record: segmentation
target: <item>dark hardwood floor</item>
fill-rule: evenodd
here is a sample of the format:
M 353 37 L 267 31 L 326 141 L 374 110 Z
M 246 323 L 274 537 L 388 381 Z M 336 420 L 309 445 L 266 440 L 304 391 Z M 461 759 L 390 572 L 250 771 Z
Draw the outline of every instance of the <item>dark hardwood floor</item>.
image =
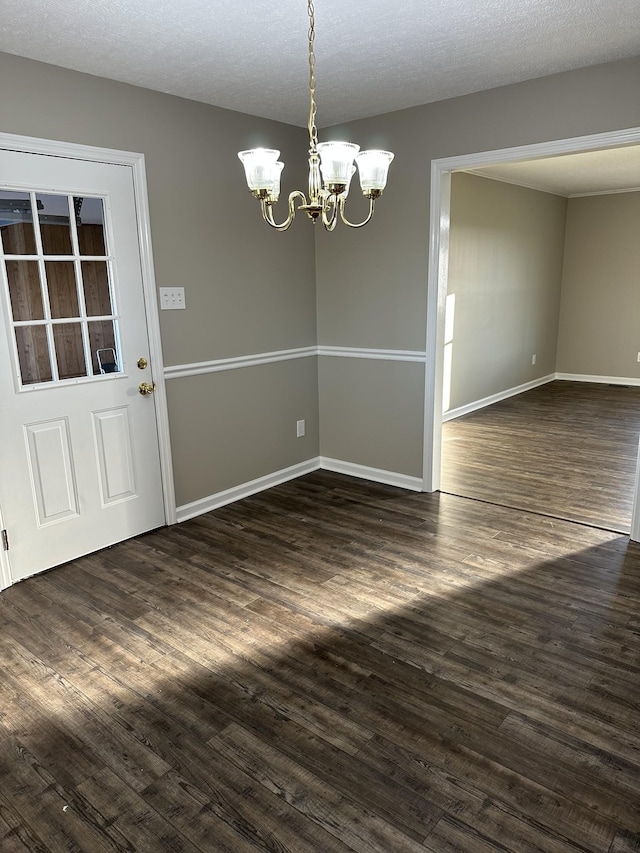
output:
M 565 381 L 555 381 L 443 424 L 442 490 L 446 492 L 629 533 L 634 484 L 640 434 L 640 388 Z
M 2 691 L 0 710 L 0 849 L 5 853 L 136 851 L 273 851 L 279 853 L 491 853 L 630 853 L 640 848 L 640 546 L 615 533 L 444 494 L 418 494 L 318 472 L 175 527 L 162 529 L 21 582 L 0 595 Z

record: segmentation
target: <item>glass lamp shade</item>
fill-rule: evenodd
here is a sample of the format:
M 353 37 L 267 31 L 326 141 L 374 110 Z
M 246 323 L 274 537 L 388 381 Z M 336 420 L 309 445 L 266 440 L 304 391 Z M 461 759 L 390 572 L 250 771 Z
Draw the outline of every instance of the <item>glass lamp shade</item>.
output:
M 356 171 L 356 166 L 352 165 L 348 182 L 345 189 L 341 194 L 345 201 L 348 197 L 350 186 L 351 180 L 353 176 Z
M 317 148 L 320 159 L 320 168 L 324 185 L 328 189 L 333 185 L 347 186 L 350 181 L 354 159 L 359 150 L 359 145 L 346 142 L 331 141 L 318 144 Z
M 269 200 L 275 203 L 279 198 L 281 187 L 281 174 L 284 167 L 284 162 L 278 161 L 274 164 L 272 174 L 273 178 L 273 182 L 269 192 Z
M 374 192 L 381 193 L 386 185 L 389 166 L 394 157 L 392 152 L 372 149 L 361 152 L 356 158 L 356 162 L 358 167 L 361 187 L 363 194 Z
M 238 156 L 244 166 L 247 183 L 250 190 L 255 191 L 266 190 L 272 195 L 275 185 L 279 194 L 280 176 L 284 164 L 278 166 L 278 158 L 280 154 L 279 150 L 260 148 L 238 152 Z

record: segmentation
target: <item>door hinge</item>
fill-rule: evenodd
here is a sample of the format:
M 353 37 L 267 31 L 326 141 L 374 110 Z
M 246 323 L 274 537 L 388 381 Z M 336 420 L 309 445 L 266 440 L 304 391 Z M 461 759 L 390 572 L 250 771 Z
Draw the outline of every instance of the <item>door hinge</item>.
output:
M 1 530 L 1 537 L 3 550 L 8 551 L 9 549 L 9 545 L 8 534 L 6 529 Z

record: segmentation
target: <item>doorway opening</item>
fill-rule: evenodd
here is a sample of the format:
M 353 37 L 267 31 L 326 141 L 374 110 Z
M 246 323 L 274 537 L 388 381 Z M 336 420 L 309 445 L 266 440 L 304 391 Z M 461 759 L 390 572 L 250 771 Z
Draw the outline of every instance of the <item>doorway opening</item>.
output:
M 640 127 L 621 131 L 449 158 L 433 161 L 431 173 L 431 210 L 430 257 L 428 291 L 427 362 L 425 398 L 425 432 L 423 485 L 424 491 L 437 491 L 441 485 L 443 399 L 447 392 L 445 365 L 450 355 L 449 349 L 450 325 L 447 321 L 451 176 L 452 172 L 474 170 L 501 164 L 510 164 L 585 152 L 593 152 L 638 145 L 640 141 Z M 638 498 L 640 466 L 636 469 L 630 537 L 640 541 L 640 508 Z

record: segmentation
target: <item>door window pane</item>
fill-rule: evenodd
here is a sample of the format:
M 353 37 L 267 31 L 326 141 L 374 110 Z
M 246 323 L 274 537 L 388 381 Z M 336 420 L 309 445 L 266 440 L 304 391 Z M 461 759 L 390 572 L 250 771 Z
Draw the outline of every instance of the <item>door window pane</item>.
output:
M 113 314 L 110 293 L 107 261 L 82 261 L 81 264 L 86 311 L 88 316 L 101 316 Z
M 107 255 L 104 229 L 104 221 L 103 200 L 99 198 L 85 197 L 74 197 L 73 201 L 76 218 L 76 224 L 78 236 L 79 249 L 80 255 L 99 256 Z
M 79 317 L 80 315 L 74 263 L 70 261 L 46 261 L 45 265 L 51 314 L 52 319 Z
M 30 198 L 30 193 L 3 190 L 0 193 L 0 231 L 4 253 L 11 254 L 36 255 L 36 246 Z
M 24 386 L 123 373 L 113 281 L 115 259 L 109 256 L 107 209 L 103 198 L 42 191 L 23 190 L 0 190 L 0 266 L 4 265 L 5 276 L 0 275 L 0 297 L 6 306 L 11 336 L 15 339 L 18 361 L 13 365 L 16 378 Z
M 15 328 L 15 335 L 18 354 L 21 379 L 23 385 L 52 381 L 52 374 L 47 339 L 46 327 L 42 325 L 36 326 L 21 326 Z
M 69 255 L 73 254 L 70 228 L 69 209 L 69 196 L 63 195 L 37 194 L 38 208 L 38 214 L 44 255 Z
M 14 321 L 23 321 L 44 319 L 44 315 L 38 263 L 36 261 L 8 260 L 6 266 L 12 312 Z
M 121 368 L 118 363 L 114 322 L 110 320 L 88 322 L 90 348 L 92 359 L 92 366 L 93 374 L 120 372 Z
M 81 327 L 80 323 L 63 323 L 53 325 L 53 332 L 59 378 L 60 380 L 79 377 L 87 375 L 85 361 Z

